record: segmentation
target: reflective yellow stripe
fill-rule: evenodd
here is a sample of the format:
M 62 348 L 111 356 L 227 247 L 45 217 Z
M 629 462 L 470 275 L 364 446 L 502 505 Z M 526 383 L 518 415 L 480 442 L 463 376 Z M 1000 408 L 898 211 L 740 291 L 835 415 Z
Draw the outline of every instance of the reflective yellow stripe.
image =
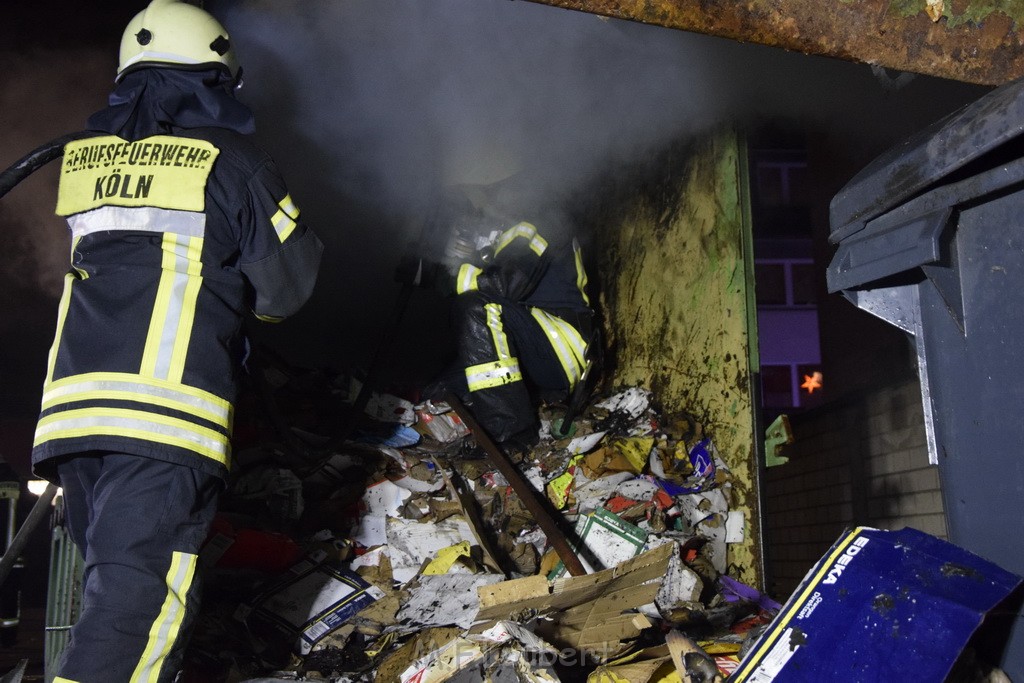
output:
M 229 402 L 209 392 L 193 387 L 126 373 L 88 373 L 68 377 L 46 384 L 41 402 L 44 410 L 55 406 L 79 401 L 96 400 L 112 400 L 133 401 L 162 406 L 190 414 L 218 425 L 226 429 L 232 428 L 233 408 Z
M 470 392 L 511 383 L 523 380 L 517 357 L 512 357 L 507 337 L 504 331 L 501 316 L 502 308 L 500 304 L 494 303 L 489 303 L 484 306 L 486 314 L 486 323 L 491 333 L 494 350 L 497 360 L 480 364 L 466 368 L 465 372 Z
M 64 678 L 64 677 L 57 676 L 53 679 L 53 683 L 80 683 L 71 679 Z
M 165 578 L 167 593 L 160 612 L 150 628 L 147 645 L 130 679 L 131 683 L 153 683 L 158 680 L 165 660 L 179 634 L 186 611 L 186 601 L 188 592 L 192 585 L 197 561 L 197 555 L 174 551 L 172 555 L 171 565 Z
M 588 283 L 588 279 L 583 265 L 582 254 L 578 241 L 574 237 L 573 242 L 573 248 L 575 259 L 575 264 L 577 272 L 577 286 L 581 294 L 585 304 L 589 307 L 590 303 L 586 288 Z
M 300 210 L 294 203 L 289 194 L 277 204 L 281 208 L 271 218 L 271 222 L 282 244 L 297 226 L 297 220 L 300 214 Z
M 34 446 L 56 439 L 98 436 L 114 436 L 131 438 L 179 447 L 209 458 L 229 467 L 230 444 L 227 436 L 216 431 L 181 419 L 137 410 L 101 408 L 86 408 L 65 411 L 45 416 L 37 424 Z
M 188 277 L 183 298 L 180 316 L 180 325 L 171 356 L 170 367 L 167 379 L 174 382 L 180 382 L 183 377 L 186 357 L 196 316 L 196 306 L 202 283 L 202 267 L 201 258 L 204 241 L 200 238 L 192 238 L 188 240 L 186 261 L 188 272 Z
M 70 304 L 73 284 L 76 278 L 69 273 L 64 276 L 64 287 L 61 299 L 58 306 L 58 311 L 55 337 L 50 350 L 47 365 L 47 372 L 45 380 L 48 384 L 52 379 L 56 362 L 57 354 L 61 341 L 63 330 Z
M 474 265 L 466 263 L 460 266 L 456 281 L 456 293 L 460 294 L 478 289 L 478 278 L 482 270 Z
M 570 389 L 578 382 L 584 370 L 585 360 L 586 344 L 577 330 L 571 325 L 557 316 L 548 313 L 538 308 L 532 308 L 531 312 L 549 339 L 569 382 Z
M 204 239 L 165 233 L 162 246 L 163 252 L 162 271 L 145 346 L 140 372 L 145 375 L 172 381 L 181 381 L 195 314 L 196 301 L 202 284 L 200 256 Z
M 543 254 L 547 247 L 547 241 L 537 233 L 536 227 L 527 222 L 522 222 L 505 231 L 499 238 L 495 246 L 495 256 L 516 239 L 520 238 L 528 240 L 530 248 L 533 252 L 539 256 Z
M 497 358 L 502 359 L 507 359 L 512 357 L 508 341 L 507 336 L 504 332 L 501 316 L 502 308 L 500 304 L 494 303 L 487 303 L 485 307 L 487 318 L 487 325 L 491 332 L 493 345 Z
M 475 391 L 513 383 L 522 380 L 522 375 L 516 358 L 493 361 L 466 368 L 466 375 L 469 391 Z
M 281 317 L 265 315 L 255 314 L 254 312 L 255 317 L 260 320 L 264 322 L 273 323 L 278 323 L 284 320 L 286 318 Z

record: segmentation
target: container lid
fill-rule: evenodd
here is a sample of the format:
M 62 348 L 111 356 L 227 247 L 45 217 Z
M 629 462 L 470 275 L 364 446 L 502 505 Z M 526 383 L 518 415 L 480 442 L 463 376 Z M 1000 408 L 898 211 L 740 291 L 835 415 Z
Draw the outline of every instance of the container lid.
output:
M 1024 132 L 1024 79 L 1019 79 L 995 89 L 980 98 L 913 135 L 878 157 L 861 171 L 836 194 L 830 205 L 831 241 L 836 243 L 863 228 L 867 222 L 941 182 L 953 173 Z

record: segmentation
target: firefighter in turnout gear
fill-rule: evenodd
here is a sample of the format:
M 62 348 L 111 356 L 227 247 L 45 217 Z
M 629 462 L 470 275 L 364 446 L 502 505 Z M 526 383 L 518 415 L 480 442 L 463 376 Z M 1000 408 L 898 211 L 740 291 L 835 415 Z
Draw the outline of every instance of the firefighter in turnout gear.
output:
M 454 294 L 451 311 L 457 354 L 455 366 L 423 390 L 427 398 L 439 399 L 450 390 L 464 402 L 491 438 L 508 450 L 521 450 L 537 441 L 539 428 L 536 406 L 540 398 L 564 398 L 581 381 L 587 361 L 587 349 L 592 337 L 593 314 L 587 292 L 587 277 L 579 244 L 569 228 L 569 221 L 557 210 L 523 209 L 524 203 L 509 195 L 509 189 L 500 185 L 483 190 L 471 187 L 462 190 L 474 198 L 457 213 L 442 219 L 450 230 L 444 256 L 432 263 L 408 256 L 399 267 L 399 280 L 419 277 L 419 282 Z
M 199 602 L 198 551 L 207 535 L 231 462 L 232 418 L 246 347 L 242 329 L 246 315 L 277 322 L 298 311 L 313 292 L 323 245 L 307 226 L 271 158 L 246 137 L 255 130 L 251 111 L 233 96 L 240 77 L 228 31 L 206 11 L 176 0 L 153 0 L 124 30 L 118 71 L 108 107 L 94 114 L 85 126 L 91 134 L 65 145 L 56 212 L 66 218 L 71 234 L 71 265 L 59 305 L 56 335 L 49 358 L 33 452 L 35 473 L 62 485 L 69 532 L 85 559 L 82 609 L 54 681 L 83 683 L 164 682 L 176 678 Z

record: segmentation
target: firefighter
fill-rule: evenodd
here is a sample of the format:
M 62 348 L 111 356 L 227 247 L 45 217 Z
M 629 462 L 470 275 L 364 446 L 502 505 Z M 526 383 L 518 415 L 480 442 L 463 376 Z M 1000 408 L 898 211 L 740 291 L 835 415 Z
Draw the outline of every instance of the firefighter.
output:
M 513 195 L 516 186 L 507 182 L 489 188 L 465 187 L 457 196 L 467 199 L 441 211 L 449 236 L 443 257 L 432 260 L 407 255 L 399 266 L 396 277 L 401 281 L 413 281 L 452 294 L 451 313 L 457 356 L 455 366 L 423 389 L 425 398 L 442 399 L 448 391 L 460 398 L 492 439 L 508 452 L 522 451 L 537 442 L 539 434 L 538 400 L 564 398 L 579 384 L 588 360 L 588 346 L 592 336 L 593 316 L 580 246 L 561 211 L 532 208 Z
M 249 312 L 264 321 L 278 321 L 298 311 L 312 293 L 323 246 L 305 223 L 272 159 L 246 137 L 255 130 L 252 112 L 233 96 L 242 76 L 228 31 L 206 11 L 178 0 L 154 0 L 125 27 L 110 105 L 91 116 L 86 127 L 92 134 L 65 145 L 56 211 L 67 220 L 71 236 L 71 261 L 59 307 L 55 340 L 50 353 L 32 456 L 34 471 L 63 488 L 68 530 L 85 559 L 82 610 L 54 679 L 58 682 L 107 683 L 174 680 L 199 604 L 198 551 L 207 534 L 230 465 L 233 409 L 246 348 L 242 325 Z

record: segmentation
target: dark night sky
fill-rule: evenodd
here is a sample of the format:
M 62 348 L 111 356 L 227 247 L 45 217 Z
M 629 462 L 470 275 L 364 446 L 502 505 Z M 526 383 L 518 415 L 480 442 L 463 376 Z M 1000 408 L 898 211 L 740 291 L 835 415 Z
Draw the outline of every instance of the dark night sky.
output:
M 875 153 L 982 93 L 983 89 L 917 76 L 901 89 L 859 65 L 509 0 L 238 0 L 206 3 L 231 30 L 248 78 L 239 97 L 256 110 L 259 141 L 274 155 L 307 219 L 328 246 L 328 258 L 315 297 L 298 317 L 266 335 L 266 341 L 313 366 L 365 366 L 377 343 L 398 290 L 390 277 L 401 245 L 408 241 L 436 190 L 446 182 L 478 180 L 525 168 L 560 190 L 580 189 L 596 169 L 639 157 L 668 140 L 727 121 L 740 125 L 760 117 L 782 117 L 846 141 L 852 149 Z M 81 126 L 88 115 L 103 105 L 112 81 L 122 27 L 145 3 L 90 0 L 71 2 L 8 0 L 0 11 L 0 83 L 0 165 L 4 168 L 38 145 Z M 66 228 L 52 213 L 56 178 L 52 164 L 0 200 L 0 291 L 7 301 L 0 329 L 0 449 L 15 462 L 25 456 L 67 255 Z M 418 329 L 434 321 L 436 310 L 420 305 L 410 315 L 403 353 L 416 353 Z

